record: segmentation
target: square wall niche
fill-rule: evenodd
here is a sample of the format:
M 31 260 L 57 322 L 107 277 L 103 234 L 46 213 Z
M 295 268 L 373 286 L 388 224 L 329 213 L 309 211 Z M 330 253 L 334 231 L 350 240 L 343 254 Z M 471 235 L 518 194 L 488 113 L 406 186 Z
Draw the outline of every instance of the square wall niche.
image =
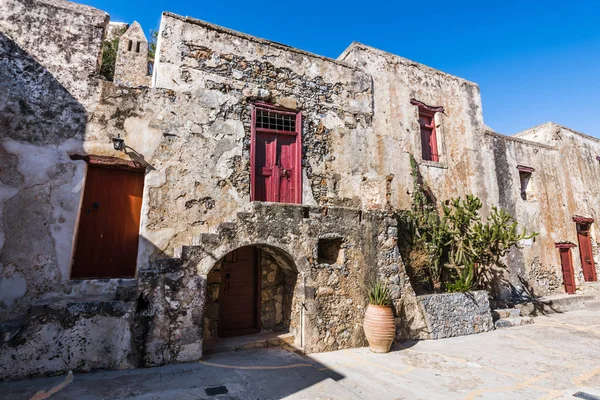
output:
M 344 242 L 344 238 L 338 237 L 336 238 L 323 238 L 319 239 L 318 243 L 317 256 L 317 260 L 319 264 L 343 264 L 344 260 L 344 252 L 342 247 Z
M 520 194 L 522 199 L 526 201 L 535 201 L 535 195 L 533 181 L 533 173 L 536 169 L 522 165 L 518 165 L 517 168 L 519 173 L 520 189 Z

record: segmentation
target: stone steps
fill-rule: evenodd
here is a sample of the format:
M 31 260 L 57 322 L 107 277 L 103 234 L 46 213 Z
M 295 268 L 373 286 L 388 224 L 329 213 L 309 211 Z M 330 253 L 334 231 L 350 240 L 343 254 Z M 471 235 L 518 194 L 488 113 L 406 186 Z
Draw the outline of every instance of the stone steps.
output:
M 598 295 L 600 295 L 600 282 L 586 282 L 585 285 L 585 292 L 589 294 Z
M 529 302 L 515 305 L 515 308 L 520 308 L 522 316 L 531 316 L 546 315 L 556 313 L 562 313 L 575 310 L 579 310 L 585 308 L 585 303 L 587 302 L 596 300 L 596 295 L 590 294 L 564 294 L 560 295 L 542 297 Z
M 505 318 L 515 317 L 519 317 L 521 314 L 520 315 L 520 310 L 515 308 L 507 308 L 505 309 L 498 309 L 492 310 L 492 316 L 494 320 L 494 321 Z
M 586 301 L 584 305 L 586 309 L 600 309 L 600 300 L 589 300 L 591 301 Z
M 529 316 L 521 316 L 521 310 L 518 308 L 506 308 L 504 309 L 496 309 L 492 311 L 492 315 L 494 319 L 494 324 L 496 329 L 512 327 L 533 324 L 535 320 Z
M 505 328 L 525 325 L 534 324 L 534 317 L 524 317 L 518 316 L 520 317 L 511 317 L 498 319 L 495 323 L 495 327 L 498 329 L 501 328 Z
M 291 347 L 295 350 L 302 350 L 294 348 L 294 336 L 290 333 L 279 334 L 274 332 L 266 332 L 253 335 L 249 335 L 245 336 L 221 339 L 206 341 L 203 351 L 203 355 L 207 355 L 226 352 L 231 352 L 271 347 Z

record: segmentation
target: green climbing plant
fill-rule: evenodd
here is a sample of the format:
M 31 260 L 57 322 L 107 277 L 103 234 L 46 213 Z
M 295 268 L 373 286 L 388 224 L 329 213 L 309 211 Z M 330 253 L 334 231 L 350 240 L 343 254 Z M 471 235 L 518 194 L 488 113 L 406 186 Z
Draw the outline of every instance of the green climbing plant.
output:
M 413 183 L 412 200 L 412 208 L 399 218 L 405 223 L 410 233 L 408 240 L 407 258 L 414 276 L 418 280 L 426 281 L 433 290 L 437 291 L 441 290 L 444 249 L 444 245 L 447 240 L 431 192 L 421 178 L 418 172 L 418 166 L 412 154 L 410 160 Z

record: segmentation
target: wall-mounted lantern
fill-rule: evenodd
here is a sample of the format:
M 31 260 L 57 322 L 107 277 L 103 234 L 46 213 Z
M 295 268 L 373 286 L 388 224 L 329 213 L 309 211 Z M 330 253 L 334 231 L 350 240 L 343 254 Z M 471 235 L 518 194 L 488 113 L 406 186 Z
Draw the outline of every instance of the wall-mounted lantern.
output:
M 114 136 L 112 139 L 113 145 L 115 150 L 120 151 L 122 151 L 124 148 L 124 139 L 120 137 L 120 134 L 117 134 L 119 135 L 115 138 Z

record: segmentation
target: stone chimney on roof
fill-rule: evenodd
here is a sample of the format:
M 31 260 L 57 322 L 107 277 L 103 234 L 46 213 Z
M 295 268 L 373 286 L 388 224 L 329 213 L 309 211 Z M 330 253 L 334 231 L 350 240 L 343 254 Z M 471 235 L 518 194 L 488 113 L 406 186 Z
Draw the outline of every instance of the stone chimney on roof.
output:
M 138 86 L 149 86 L 150 82 L 150 77 L 148 73 L 148 42 L 140 24 L 137 21 L 130 25 L 126 32 L 120 38 L 115 66 L 114 79 L 114 83 L 121 86 L 137 87 Z

